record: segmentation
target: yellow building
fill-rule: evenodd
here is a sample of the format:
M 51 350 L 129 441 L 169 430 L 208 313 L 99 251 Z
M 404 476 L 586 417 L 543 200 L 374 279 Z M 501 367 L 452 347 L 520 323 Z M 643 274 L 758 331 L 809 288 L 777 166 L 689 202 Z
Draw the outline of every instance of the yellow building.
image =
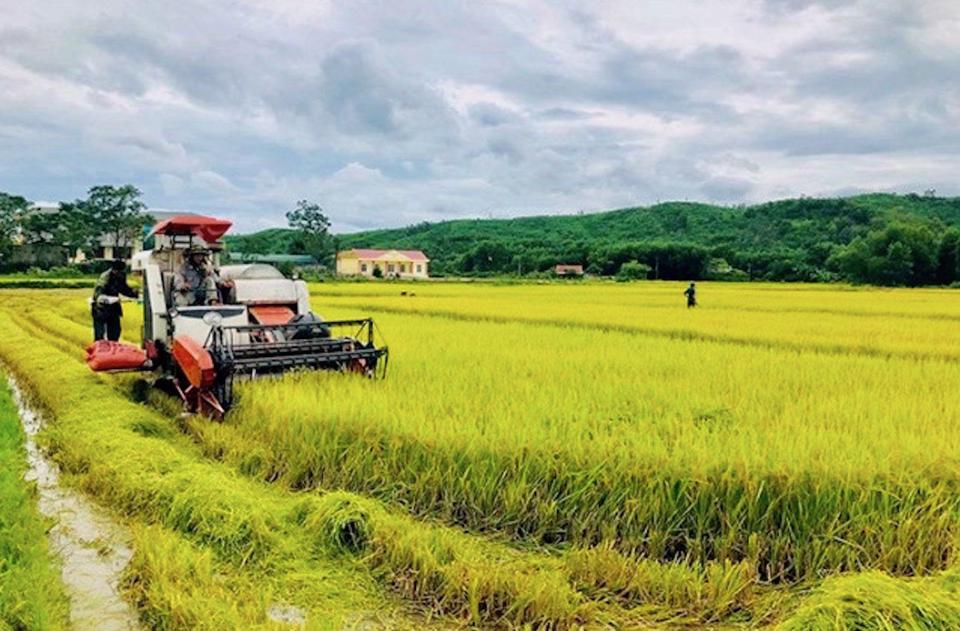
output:
M 374 270 L 379 269 L 383 278 L 428 278 L 428 266 L 430 261 L 422 251 L 416 250 L 394 250 L 353 249 L 339 252 L 336 259 L 336 270 L 339 275 L 361 275 L 374 278 Z

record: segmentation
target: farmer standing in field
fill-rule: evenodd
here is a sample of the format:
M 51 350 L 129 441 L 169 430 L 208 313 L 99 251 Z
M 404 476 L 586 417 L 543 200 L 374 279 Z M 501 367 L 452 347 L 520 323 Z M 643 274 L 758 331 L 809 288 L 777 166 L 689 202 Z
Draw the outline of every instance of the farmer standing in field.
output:
M 121 334 L 121 327 L 122 307 L 120 301 L 120 295 L 136 298 L 138 295 L 137 291 L 129 287 L 126 276 L 126 266 L 123 260 L 113 260 L 110 269 L 100 275 L 95 286 L 91 306 L 94 331 L 94 340 L 106 339 L 112 341 L 118 341 Z
M 695 282 L 691 282 L 688 288 L 683 292 L 687 299 L 687 305 L 688 309 L 697 306 L 696 295 L 696 289 Z
M 214 270 L 207 263 L 207 250 L 200 246 L 194 245 L 187 251 L 184 262 L 177 271 L 174 282 L 175 299 L 178 306 L 204 305 L 218 303 L 219 298 Z

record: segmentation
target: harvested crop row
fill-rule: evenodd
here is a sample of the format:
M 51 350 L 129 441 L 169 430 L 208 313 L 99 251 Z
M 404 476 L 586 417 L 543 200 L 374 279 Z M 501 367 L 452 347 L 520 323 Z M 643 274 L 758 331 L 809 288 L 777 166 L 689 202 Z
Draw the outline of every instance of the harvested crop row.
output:
M 123 591 L 140 613 L 141 619 L 148 628 L 163 629 L 247 629 L 265 626 L 264 614 L 271 607 L 271 587 L 263 582 L 255 582 L 233 565 L 221 562 L 208 550 L 192 544 L 183 537 L 161 526 L 152 525 L 135 527 L 133 545 L 134 555 L 124 572 Z
M 891 629 L 917 631 L 935 631 L 960 628 L 960 576 L 955 569 L 936 576 L 916 579 L 895 579 L 878 572 L 871 572 L 827 578 L 780 627 L 784 631 L 805 631 L 811 629 L 830 629 L 838 631 L 858 631 L 868 629 Z
M 22 431 L 17 410 L 5 381 L 0 387 L 0 464 L 0 531 L 0 628 L 7 626 L 14 629 L 65 629 L 68 625 L 68 603 L 59 575 L 58 566 L 48 549 L 46 537 L 47 526 L 35 507 L 36 498 L 24 476 L 26 468 Z
M 75 475 L 80 486 L 116 509 L 187 536 L 194 544 L 211 549 L 221 559 L 260 576 L 269 576 L 277 594 L 297 595 L 296 585 L 327 583 L 365 575 L 357 570 L 366 563 L 379 577 L 411 599 L 438 612 L 482 623 L 546 623 L 563 625 L 589 621 L 595 607 L 569 584 L 556 562 L 527 556 L 438 527 L 422 526 L 405 517 L 394 516 L 368 502 L 370 553 L 358 561 L 324 560 L 345 544 L 337 534 L 331 540 L 329 523 L 336 523 L 337 496 L 300 498 L 279 494 L 222 471 L 219 466 L 195 462 L 170 439 L 170 426 L 147 409 L 125 401 L 91 375 L 81 363 L 66 358 L 40 340 L 32 339 L 5 315 L 0 318 L 0 326 L 11 335 L 0 341 L 0 352 L 56 418 L 48 437 L 63 468 Z M 319 612 L 344 607 L 315 592 L 306 601 Z M 55 383 L 60 387 L 57 395 L 50 394 Z
M 290 599 L 298 594 L 309 597 L 309 604 L 321 619 L 342 617 L 348 610 L 391 609 L 376 594 L 373 583 L 340 564 L 330 563 L 303 548 L 301 532 L 291 532 L 285 513 L 290 502 L 217 467 L 196 462 L 187 442 L 181 445 L 171 424 L 143 407 L 125 401 L 88 371 L 81 362 L 67 357 L 44 342 L 29 336 L 4 313 L 0 320 L 5 335 L 0 344 L 0 354 L 56 421 L 46 429 L 46 438 L 64 471 L 72 475 L 79 486 L 116 510 L 185 535 L 196 544 L 212 550 L 219 559 L 262 578 L 261 589 Z

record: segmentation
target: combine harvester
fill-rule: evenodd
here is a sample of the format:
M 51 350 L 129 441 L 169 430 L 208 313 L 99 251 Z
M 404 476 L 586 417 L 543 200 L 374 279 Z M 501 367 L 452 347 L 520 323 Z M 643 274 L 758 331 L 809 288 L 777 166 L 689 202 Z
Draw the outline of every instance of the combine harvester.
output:
M 372 319 L 325 321 L 310 311 L 308 290 L 304 281 L 287 279 L 273 266 L 262 264 L 229 265 L 219 269 L 219 304 L 176 306 L 173 289 L 174 274 L 183 262 L 186 250 L 198 245 L 213 251 L 215 258 L 222 246 L 219 240 L 231 226 L 231 222 L 203 216 L 181 215 L 159 223 L 150 231 L 155 240 L 155 248 L 137 253 L 132 260 L 132 271 L 142 274 L 143 312 L 142 350 L 125 344 L 98 340 L 87 349 L 87 362 L 95 372 L 155 371 L 155 382 L 180 396 L 187 410 L 221 419 L 232 406 L 234 378 L 276 374 L 295 369 L 318 369 L 356 372 L 372 378 L 385 376 L 389 349 L 375 345 L 375 327 Z

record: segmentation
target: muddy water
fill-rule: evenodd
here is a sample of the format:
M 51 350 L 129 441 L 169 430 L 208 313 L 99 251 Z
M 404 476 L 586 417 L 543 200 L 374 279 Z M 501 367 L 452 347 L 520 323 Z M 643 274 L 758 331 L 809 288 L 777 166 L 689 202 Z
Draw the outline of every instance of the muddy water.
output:
M 49 535 L 51 549 L 61 558 L 62 578 L 70 600 L 70 617 L 72 628 L 80 630 L 126 630 L 139 628 L 134 610 L 119 596 L 119 582 L 122 572 L 132 555 L 127 534 L 108 514 L 79 494 L 59 485 L 59 470 L 56 464 L 46 458 L 35 442 L 35 437 L 42 425 L 42 420 L 27 404 L 15 381 L 9 381 L 25 432 L 28 467 L 26 479 L 36 481 L 39 499 L 38 506 L 41 513 L 55 521 Z
M 303 611 L 296 607 L 288 605 L 278 604 L 273 604 L 268 607 L 267 612 L 268 619 L 274 622 L 290 625 L 299 626 L 303 626 L 306 621 L 306 617 Z

